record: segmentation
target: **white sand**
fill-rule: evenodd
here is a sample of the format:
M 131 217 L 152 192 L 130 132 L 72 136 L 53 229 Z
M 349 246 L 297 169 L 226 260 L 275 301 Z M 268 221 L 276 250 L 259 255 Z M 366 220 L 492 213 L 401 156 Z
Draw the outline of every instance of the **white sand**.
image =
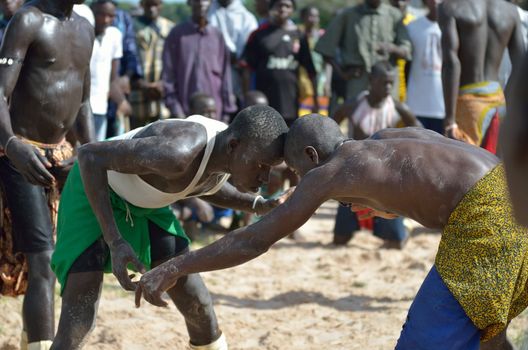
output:
M 335 203 L 327 203 L 301 231 L 307 239 L 307 243 L 297 243 L 287 240 L 281 241 L 265 255 L 247 264 L 232 269 L 202 274 L 213 295 L 220 324 L 227 337 L 231 349 L 283 349 L 287 350 L 330 349 L 390 349 L 394 347 L 409 306 L 423 279 L 432 265 L 440 237 L 438 234 L 424 234 L 413 236 L 403 252 L 378 249 L 382 242 L 368 233 L 359 233 L 347 247 L 335 248 L 330 246 Z M 146 304 L 140 309 L 134 309 L 133 294 L 122 291 L 113 277 L 107 274 L 96 328 L 85 349 L 103 350 L 109 349 L 146 350 L 185 349 L 187 342 L 186 328 L 183 319 L 174 306 L 164 310 Z M 0 302 L 0 350 L 17 349 L 21 323 L 19 314 L 21 299 L 2 298 Z M 522 330 L 528 330 L 528 318 L 526 312 L 511 324 L 510 336 L 518 346 L 524 337 Z M 57 296 L 57 320 L 61 300 Z

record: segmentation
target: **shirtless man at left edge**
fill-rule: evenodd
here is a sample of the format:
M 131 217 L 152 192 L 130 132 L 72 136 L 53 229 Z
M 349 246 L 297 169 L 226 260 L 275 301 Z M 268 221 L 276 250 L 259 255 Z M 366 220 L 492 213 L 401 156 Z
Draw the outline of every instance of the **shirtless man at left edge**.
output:
M 73 149 L 65 140 L 66 134 L 71 130 L 82 144 L 93 140 L 92 116 L 89 101 L 90 78 L 89 65 L 94 39 L 94 30 L 90 23 L 72 12 L 74 3 L 82 3 L 82 0 L 35 0 L 27 3 L 15 14 L 6 30 L 0 52 L 0 137 L 3 154 L 0 158 L 0 177 L 10 215 L 10 220 L 4 220 L 3 234 L 12 234 L 14 252 L 22 252 L 25 256 L 28 268 L 27 288 L 23 303 L 23 329 L 21 343 L 21 349 L 48 349 L 54 336 L 54 286 L 55 278 L 50 267 L 51 254 L 54 248 L 53 235 L 53 203 L 57 198 L 59 181 L 65 178 L 73 163 Z

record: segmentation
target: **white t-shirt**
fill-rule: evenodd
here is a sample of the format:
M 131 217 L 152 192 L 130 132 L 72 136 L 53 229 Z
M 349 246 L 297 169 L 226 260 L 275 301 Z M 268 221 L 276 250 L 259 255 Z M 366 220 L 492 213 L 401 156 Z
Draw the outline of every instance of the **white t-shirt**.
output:
M 120 59 L 122 56 L 122 34 L 116 27 L 108 27 L 102 36 L 95 39 L 90 63 L 91 77 L 91 81 L 90 102 L 93 114 L 99 114 L 106 115 L 108 106 L 108 95 L 110 88 L 110 83 L 112 63 L 112 59 Z
M 445 118 L 445 110 L 441 76 L 442 64 L 441 31 L 437 22 L 432 22 L 426 17 L 421 17 L 410 23 L 407 28 L 413 47 L 413 54 L 407 94 L 407 103 L 412 112 L 417 116 L 441 119 Z

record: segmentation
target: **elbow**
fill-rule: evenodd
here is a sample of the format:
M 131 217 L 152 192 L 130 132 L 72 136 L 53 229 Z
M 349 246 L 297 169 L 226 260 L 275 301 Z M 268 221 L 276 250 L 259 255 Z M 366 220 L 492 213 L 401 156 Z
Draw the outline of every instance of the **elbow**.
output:
M 92 168 L 95 164 L 97 159 L 93 150 L 93 144 L 84 144 L 79 147 L 77 151 L 77 157 L 79 165 L 81 169 L 88 169 Z

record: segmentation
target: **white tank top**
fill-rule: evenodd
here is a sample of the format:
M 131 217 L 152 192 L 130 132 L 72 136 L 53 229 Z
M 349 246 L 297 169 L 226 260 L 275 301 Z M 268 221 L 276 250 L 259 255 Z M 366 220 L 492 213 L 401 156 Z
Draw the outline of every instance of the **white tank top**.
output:
M 198 170 L 194 178 L 184 190 L 178 193 L 167 193 L 159 190 L 143 180 L 141 177 L 135 174 L 127 174 L 118 172 L 111 170 L 107 171 L 108 178 L 108 182 L 113 191 L 126 201 L 138 207 L 147 208 L 161 208 L 169 205 L 179 200 L 190 197 L 211 195 L 217 192 L 229 178 L 230 174 L 223 174 L 219 175 L 216 184 L 211 188 L 201 193 L 193 193 L 205 170 L 214 147 L 216 135 L 227 128 L 227 125 L 221 122 L 198 115 L 194 115 L 184 119 L 174 119 L 174 121 L 182 122 L 180 121 L 197 123 L 205 127 L 207 134 L 207 142 L 204 155 Z M 132 130 L 122 135 L 112 138 L 112 140 L 123 140 L 132 139 L 138 132 L 147 126 Z
M 359 128 L 362 132 L 362 133 L 368 137 L 383 129 L 396 127 L 400 119 L 400 117 L 396 110 L 394 102 L 391 96 L 389 96 L 381 103 L 380 107 L 375 108 L 370 105 L 367 99 L 368 91 L 363 91 L 358 97 L 358 105 L 354 113 L 350 117 L 350 121 L 354 128 Z M 348 135 L 352 137 L 354 135 Z

